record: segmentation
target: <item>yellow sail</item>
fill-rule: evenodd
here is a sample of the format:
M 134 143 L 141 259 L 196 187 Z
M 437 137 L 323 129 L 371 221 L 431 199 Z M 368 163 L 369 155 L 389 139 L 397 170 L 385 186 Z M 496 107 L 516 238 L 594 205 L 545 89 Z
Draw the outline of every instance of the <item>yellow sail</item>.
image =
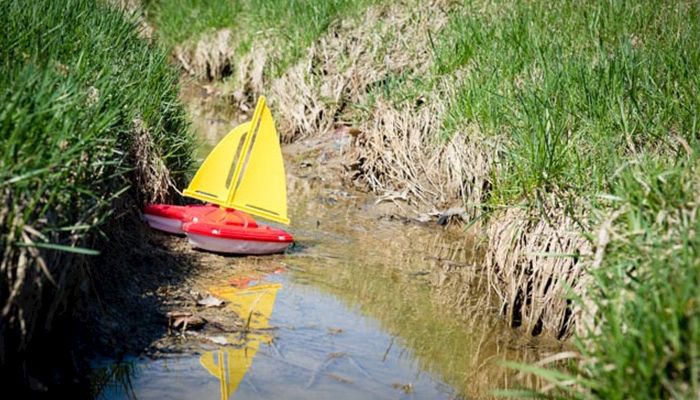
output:
M 265 98 L 260 96 L 252 120 L 233 129 L 212 151 L 198 170 L 188 188 L 184 191 L 184 195 L 229 208 L 236 209 L 280 223 L 288 224 L 286 194 L 286 178 L 279 140 L 272 115 L 266 104 Z
M 205 369 L 219 380 L 221 396 L 222 400 L 228 399 L 234 394 L 252 363 L 261 342 L 268 342 L 273 338 L 263 331 L 269 327 L 268 322 L 273 309 L 277 291 L 281 288 L 281 284 L 276 283 L 272 284 L 265 284 L 243 289 L 228 287 L 211 288 L 211 293 L 230 302 L 227 308 L 235 312 L 242 319 L 248 323 L 248 327 L 252 332 L 247 335 L 245 339 L 236 339 L 233 334 L 228 338 L 231 344 L 236 344 L 242 347 L 206 352 L 200 357 L 200 363 Z
M 230 192 L 233 172 L 243 150 L 244 141 L 249 129 L 250 123 L 245 123 L 235 128 L 220 141 L 207 157 L 199 169 L 190 183 L 189 187 L 184 191 L 183 195 L 223 206 L 225 206 Z

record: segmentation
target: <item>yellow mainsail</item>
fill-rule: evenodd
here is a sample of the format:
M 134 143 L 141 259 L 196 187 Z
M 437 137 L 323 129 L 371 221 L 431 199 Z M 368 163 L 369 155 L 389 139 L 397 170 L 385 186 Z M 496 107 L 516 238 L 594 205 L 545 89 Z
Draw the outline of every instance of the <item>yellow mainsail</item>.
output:
M 265 330 L 269 328 L 268 321 L 272 313 L 277 292 L 283 286 L 278 283 L 270 283 L 243 289 L 228 287 L 218 287 L 209 289 L 216 296 L 225 299 L 230 303 L 226 308 L 233 311 L 247 322 L 250 333 L 243 339 L 238 339 L 232 335 L 227 340 L 238 347 L 206 352 L 200 358 L 200 363 L 205 369 L 219 380 L 221 399 L 226 400 L 235 393 L 251 365 L 258 350 L 261 342 L 268 343 L 273 339 Z
M 271 113 L 266 104 L 265 96 L 260 96 L 252 120 L 235 128 L 225 137 L 217 145 L 207 157 L 184 192 L 184 195 L 228 208 L 236 209 L 280 223 L 288 224 L 286 193 L 286 179 L 279 139 Z

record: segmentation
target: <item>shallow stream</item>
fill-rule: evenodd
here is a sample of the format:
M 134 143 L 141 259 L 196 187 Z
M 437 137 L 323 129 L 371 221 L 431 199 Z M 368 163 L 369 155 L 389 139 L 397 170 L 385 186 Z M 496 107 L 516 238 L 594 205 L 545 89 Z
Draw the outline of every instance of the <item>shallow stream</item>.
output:
M 487 310 L 476 310 L 473 316 L 458 315 L 442 304 L 430 289 L 439 273 L 437 263 L 446 262 L 469 269 L 473 259 L 470 239 L 460 231 L 408 224 L 376 217 L 374 201 L 366 196 L 344 192 L 303 169 L 291 169 L 289 207 L 296 244 L 286 255 L 269 258 L 276 267 L 261 273 L 242 273 L 233 268 L 208 276 L 203 284 L 209 293 L 227 303 L 220 313 L 229 313 L 244 322 L 245 329 L 213 336 L 181 352 L 165 356 L 133 358 L 117 365 L 107 360 L 96 367 L 111 371 L 115 378 L 100 391 L 99 398 L 180 399 L 237 399 L 260 398 L 308 399 L 449 399 L 488 395 L 495 389 L 537 385 L 538 381 L 515 380 L 516 373 L 500 365 L 499 360 L 531 361 L 537 358 L 541 349 L 523 342 Z M 214 143 L 235 123 L 227 123 L 229 118 L 202 112 L 194 115 L 195 125 L 207 142 Z M 299 156 L 292 155 L 288 163 L 298 162 Z M 246 258 L 233 258 L 238 264 Z

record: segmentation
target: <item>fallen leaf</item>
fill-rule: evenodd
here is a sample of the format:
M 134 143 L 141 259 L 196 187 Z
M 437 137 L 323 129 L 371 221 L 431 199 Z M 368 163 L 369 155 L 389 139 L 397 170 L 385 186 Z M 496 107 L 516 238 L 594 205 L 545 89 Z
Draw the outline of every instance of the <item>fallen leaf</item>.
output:
M 220 345 L 224 345 L 228 344 L 228 342 L 226 338 L 222 336 L 204 336 L 205 339 L 216 344 Z
M 336 380 L 342 383 L 350 384 L 354 383 L 351 379 L 334 373 L 327 373 L 326 375 L 331 378 Z
M 215 307 L 222 307 L 225 303 L 224 301 L 215 297 L 211 295 L 208 295 L 208 296 L 202 299 L 197 302 L 197 305 L 202 306 L 206 308 Z

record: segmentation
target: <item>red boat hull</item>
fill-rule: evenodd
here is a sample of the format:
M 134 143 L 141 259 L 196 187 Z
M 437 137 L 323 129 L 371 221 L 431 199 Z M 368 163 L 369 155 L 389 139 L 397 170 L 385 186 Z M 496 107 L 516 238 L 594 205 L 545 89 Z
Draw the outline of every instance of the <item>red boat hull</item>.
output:
M 144 218 L 152 228 L 163 231 L 176 234 L 186 234 L 190 243 L 197 248 L 220 253 L 235 254 L 270 254 L 284 251 L 293 241 L 293 237 L 286 231 L 264 225 L 259 225 L 249 214 L 236 210 L 225 209 L 210 204 L 202 205 L 179 206 L 160 204 L 146 206 L 144 213 Z

